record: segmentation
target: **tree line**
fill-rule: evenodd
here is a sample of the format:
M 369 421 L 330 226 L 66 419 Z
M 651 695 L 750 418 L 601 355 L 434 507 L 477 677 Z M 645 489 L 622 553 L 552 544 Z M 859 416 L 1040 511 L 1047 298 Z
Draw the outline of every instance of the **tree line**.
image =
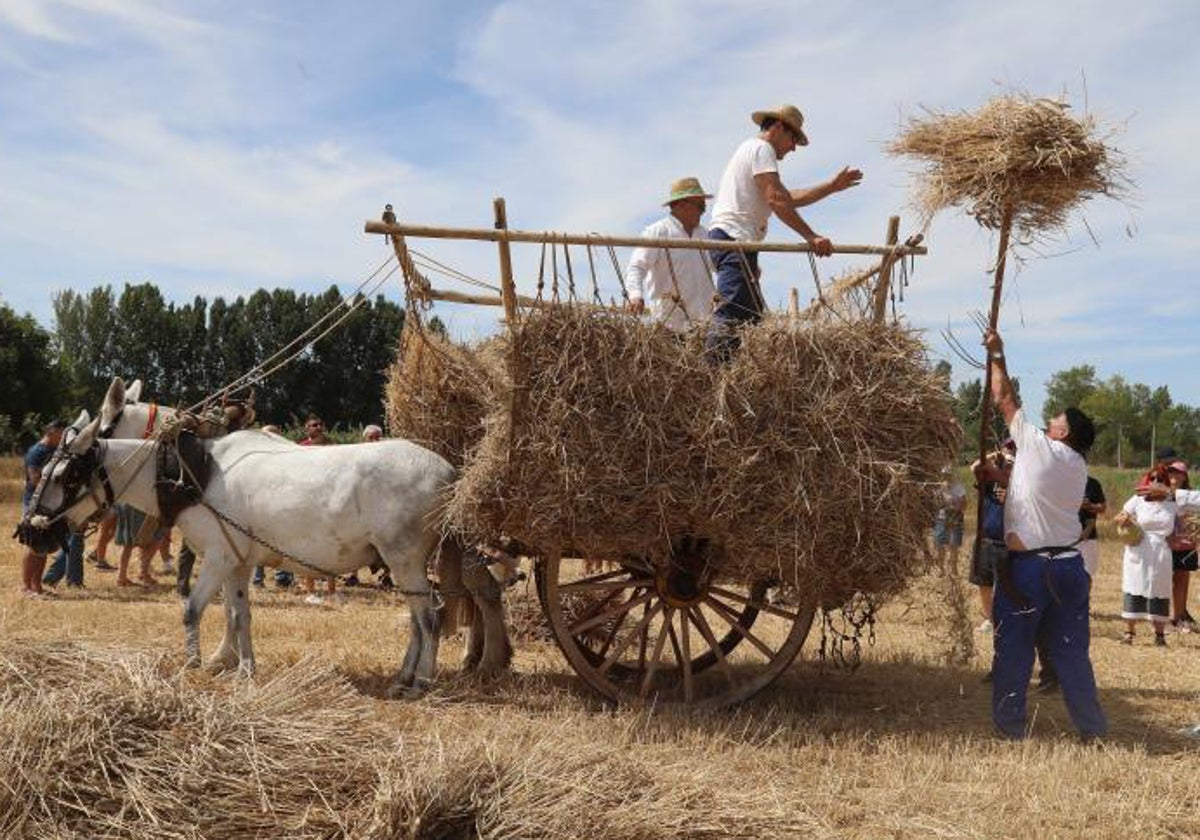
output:
M 1080 365 L 1054 373 L 1046 383 L 1046 394 L 1041 418 L 1044 423 L 1070 406 L 1078 407 L 1096 422 L 1097 436 L 1089 457 L 1090 462 L 1121 467 L 1148 465 L 1155 451 L 1168 446 L 1174 448 L 1182 459 L 1192 463 L 1200 457 L 1200 409 L 1174 402 L 1166 385 L 1153 386 L 1130 382 L 1119 374 L 1101 380 L 1093 365 Z M 964 430 L 963 461 L 976 457 L 983 393 L 982 380 L 976 379 L 960 383 L 952 392 L 956 415 Z M 950 364 L 943 361 L 937 365 L 949 388 Z M 1004 436 L 1003 427 L 997 418 L 992 439 L 999 440 Z
M 259 365 L 339 305 L 343 298 L 336 285 L 319 294 L 297 293 L 289 289 L 262 290 L 231 300 L 198 296 L 184 305 L 166 301 L 154 283 L 126 284 L 119 294 L 107 285 L 83 293 L 67 290 L 53 299 L 54 324 L 49 330 L 0 302 L 0 451 L 14 451 L 38 438 L 42 424 L 53 417 L 74 416 L 80 408 L 96 411 L 113 376 L 143 379 L 145 398 L 171 405 L 192 405 Z M 383 421 L 382 390 L 404 321 L 404 309 L 380 296 L 363 302 L 337 329 L 301 349 L 298 358 L 255 385 L 255 405 L 261 422 L 289 426 L 314 411 L 333 429 Z M 1170 445 L 1189 461 L 1200 456 L 1200 409 L 1173 402 L 1168 387 L 1131 383 L 1118 374 L 1101 380 L 1092 365 L 1080 365 L 1053 374 L 1047 382 L 1043 421 L 1074 404 L 1096 419 L 1098 434 L 1090 460 L 1120 466 L 1147 464 L 1154 449 Z M 983 395 L 981 379 L 966 381 L 951 389 L 949 362 L 938 363 L 964 433 L 963 461 L 974 458 Z M 998 420 L 993 439 L 1004 437 Z M 435 317 L 429 327 L 443 329 Z
M 167 301 L 153 283 L 126 284 L 119 294 L 109 285 L 83 293 L 67 290 L 53 299 L 54 324 L 49 330 L 0 302 L 0 437 L 0 450 L 11 451 L 35 440 L 43 423 L 56 416 L 74 416 L 81 408 L 96 411 L 113 377 L 143 380 L 143 398 L 174 406 L 195 404 L 269 358 L 343 302 L 336 284 L 321 294 L 297 293 L 289 289 L 262 290 L 231 300 L 198 296 L 184 305 Z M 309 345 L 299 345 L 297 358 L 254 386 L 255 406 L 260 422 L 291 425 L 311 411 L 321 415 L 330 427 L 383 422 L 382 390 L 405 318 L 401 306 L 379 296 L 360 305 L 339 327 Z

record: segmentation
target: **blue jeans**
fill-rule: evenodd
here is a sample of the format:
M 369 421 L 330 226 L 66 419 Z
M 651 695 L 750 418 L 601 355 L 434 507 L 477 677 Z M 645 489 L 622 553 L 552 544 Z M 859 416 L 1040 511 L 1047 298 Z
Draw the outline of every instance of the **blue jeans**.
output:
M 84 544 L 83 535 L 76 533 L 72 533 L 68 540 L 67 546 L 59 552 L 43 576 L 43 583 L 49 585 L 55 585 L 65 577 L 68 585 L 79 586 L 83 584 L 83 554 Z
M 1046 653 L 1058 676 L 1067 710 L 1082 737 L 1103 736 L 1107 730 L 1107 721 L 1099 704 L 1093 668 L 1089 656 L 1089 579 L 1077 550 L 1051 558 L 1036 552 L 1012 552 L 1008 556 L 1012 586 L 1024 597 L 1025 603 L 1016 603 L 998 577 L 993 608 L 994 644 L 992 708 L 994 723 L 1004 736 L 1016 739 L 1027 737 L 1026 693 L 1032 671 L 1039 633 L 1044 641 Z
M 758 256 L 756 252 L 713 250 L 710 255 L 716 275 L 716 285 L 720 301 L 715 311 L 706 343 L 706 351 L 716 362 L 728 362 L 741 343 L 736 330 L 741 324 L 760 322 L 764 313 L 764 306 L 758 291 L 757 278 Z M 735 241 L 718 227 L 708 232 L 709 240 Z

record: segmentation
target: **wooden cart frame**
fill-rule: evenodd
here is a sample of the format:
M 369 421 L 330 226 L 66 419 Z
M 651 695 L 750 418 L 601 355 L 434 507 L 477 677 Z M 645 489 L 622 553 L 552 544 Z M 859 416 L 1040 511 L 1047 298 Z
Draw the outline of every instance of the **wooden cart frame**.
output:
M 791 666 L 807 638 L 818 606 L 810 593 L 791 593 L 785 598 L 772 597 L 777 581 L 766 578 L 735 584 L 716 580 L 711 547 L 699 545 L 675 552 L 670 569 L 658 569 L 642 557 L 613 558 L 606 569 L 589 569 L 566 544 L 525 548 L 534 561 L 538 596 L 556 641 L 572 668 L 596 691 L 615 702 L 712 708 L 744 701 L 768 685 Z M 509 230 L 504 199 L 494 200 L 494 229 L 471 229 L 423 226 L 392 221 L 366 223 L 366 232 L 389 236 L 401 267 L 411 267 L 406 238 L 454 239 L 497 242 L 499 255 L 500 295 L 487 296 L 425 286 L 417 291 L 425 300 L 503 307 L 506 328 L 515 330 L 521 310 L 561 303 L 518 295 L 513 276 L 510 243 L 598 247 L 622 246 L 682 249 L 805 253 L 812 249 L 805 243 L 698 241 Z M 874 282 L 871 298 L 871 320 L 883 322 L 896 264 L 905 257 L 926 254 L 919 237 L 898 243 L 899 217 L 889 219 L 885 245 L 836 245 L 833 253 L 878 256 L 878 264 L 851 279 L 851 286 Z M 515 387 L 509 405 L 515 419 L 518 409 Z M 793 289 L 792 308 L 797 309 L 797 295 Z

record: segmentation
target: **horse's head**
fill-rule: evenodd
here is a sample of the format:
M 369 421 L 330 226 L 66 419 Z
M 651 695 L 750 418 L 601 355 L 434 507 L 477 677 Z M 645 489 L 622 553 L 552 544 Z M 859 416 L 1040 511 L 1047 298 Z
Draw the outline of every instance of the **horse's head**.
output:
M 46 553 L 63 544 L 69 531 L 80 529 L 91 519 L 111 505 L 113 500 L 112 488 L 102 464 L 98 433 L 101 419 L 91 420 L 87 411 L 83 411 L 75 422 L 66 432 L 58 448 L 45 466 L 25 516 L 18 527 L 17 538 L 38 553 Z

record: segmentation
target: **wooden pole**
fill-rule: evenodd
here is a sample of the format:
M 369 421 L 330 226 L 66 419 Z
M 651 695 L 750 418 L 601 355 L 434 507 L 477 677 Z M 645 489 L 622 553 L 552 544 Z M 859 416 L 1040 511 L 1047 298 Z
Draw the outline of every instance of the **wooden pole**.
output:
M 791 287 L 789 294 L 789 314 L 793 320 L 799 317 L 800 310 L 799 301 L 799 293 L 797 287 Z
M 505 312 L 505 317 L 510 330 L 514 330 L 516 325 L 517 305 L 515 285 L 513 279 L 510 247 L 507 239 L 498 239 L 501 288 L 501 296 Z M 501 197 L 496 197 L 493 202 L 495 225 L 496 231 L 507 231 L 506 209 L 505 200 Z
M 894 251 L 890 250 L 882 257 L 879 268 L 879 278 L 876 285 L 873 303 L 873 322 L 882 324 L 885 319 L 888 294 L 891 284 L 892 268 L 897 258 Z M 898 240 L 899 224 L 900 220 L 898 216 L 891 216 L 888 223 L 885 241 L 886 245 L 894 248 Z
M 463 304 L 486 306 L 505 307 L 506 303 L 503 297 L 498 295 L 475 295 L 452 290 L 429 287 L 423 291 L 424 296 L 432 300 Z M 558 302 L 517 294 L 514 299 L 518 306 L 527 308 L 538 307 L 547 307 L 557 305 L 568 305 L 587 308 L 611 310 L 615 307 L 579 300 L 567 302 Z
M 691 250 L 719 250 L 761 252 L 808 252 L 813 249 L 806 243 L 743 242 L 716 240 L 663 239 L 633 237 L 605 236 L 595 234 L 569 234 L 549 231 L 533 232 L 510 230 L 503 226 L 492 229 L 466 229 L 368 221 L 364 228 L 367 233 L 408 236 L 420 238 L 472 240 L 482 241 L 569 244 L 573 245 L 646 247 Z M 859 255 L 890 255 L 895 257 L 927 254 L 925 246 L 895 245 L 885 246 L 847 244 L 834 244 L 832 253 Z
M 1013 209 L 1011 205 L 1006 207 L 1001 221 L 999 246 L 995 271 L 993 276 L 992 295 L 988 318 L 988 326 L 992 331 L 997 329 L 1002 296 L 1003 282 L 1013 216 Z M 992 410 L 992 361 L 989 354 L 985 360 L 985 370 L 978 451 L 979 463 L 983 464 L 987 454 L 987 441 L 990 429 Z M 977 501 L 977 511 L 975 547 L 977 553 L 981 548 L 984 498 L 983 493 L 979 491 Z

